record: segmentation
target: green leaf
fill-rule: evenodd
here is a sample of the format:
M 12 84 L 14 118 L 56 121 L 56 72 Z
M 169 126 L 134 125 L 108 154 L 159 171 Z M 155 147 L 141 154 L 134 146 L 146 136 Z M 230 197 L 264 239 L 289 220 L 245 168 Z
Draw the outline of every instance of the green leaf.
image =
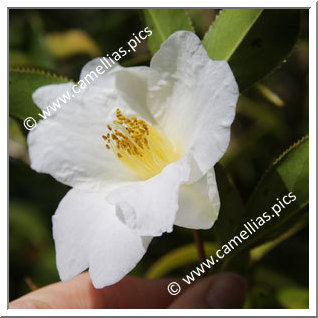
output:
M 303 287 L 294 286 L 292 287 L 287 287 L 280 290 L 277 294 L 278 301 L 279 301 L 284 308 L 291 309 L 308 309 L 309 307 L 309 293 L 308 289 Z
M 299 10 L 293 9 L 224 9 L 214 22 L 204 38 L 203 43 L 207 50 L 210 57 L 215 60 L 228 60 L 239 86 L 241 92 L 255 82 L 259 80 L 271 71 L 277 66 L 286 58 L 293 47 L 297 39 L 299 30 L 300 18 Z
M 186 30 L 194 32 L 190 19 L 184 9 L 144 9 L 144 15 L 146 20 L 146 24 L 152 32 L 152 35 L 148 39 L 148 46 L 153 55 L 160 47 L 161 43 L 165 41 L 170 35 L 176 31 L 181 30 Z
M 198 255 L 197 248 L 194 244 L 190 244 L 178 248 L 171 251 L 162 257 L 158 260 L 150 267 L 145 276 L 150 279 L 162 277 L 174 270 L 185 266 L 191 264 L 198 262 Z M 204 242 L 204 250 L 206 255 L 211 255 L 215 253 L 218 248 L 218 244 L 211 242 Z
M 303 229 L 308 223 L 307 217 L 303 219 L 302 219 L 293 226 L 287 231 L 280 236 L 273 240 L 259 246 L 251 250 L 250 254 L 252 263 L 258 262 L 261 259 L 278 245 L 295 234 L 299 231 Z
M 23 120 L 27 117 L 31 116 L 35 117 L 40 111 L 38 107 L 33 103 L 32 97 L 32 93 L 39 87 L 46 85 L 53 84 L 57 84 L 64 83 L 70 81 L 65 78 L 59 77 L 53 74 L 50 74 L 43 71 L 35 70 L 31 70 L 27 69 L 23 70 L 14 69 L 9 71 L 9 114 L 14 117 Z
M 293 145 L 276 160 L 264 175 L 248 201 L 246 209 L 247 209 L 243 222 L 252 222 L 251 219 L 259 224 L 259 228 L 245 241 L 236 249 L 234 254 L 249 247 L 257 246 L 280 236 L 283 232 L 288 230 L 302 218 L 308 210 L 309 194 L 309 137 L 305 137 Z M 296 197 L 296 200 L 292 201 L 288 204 L 282 204 L 285 206 L 278 212 L 279 201 L 282 202 L 282 198 L 292 192 Z M 266 218 L 262 215 L 265 211 L 271 218 L 264 223 L 259 217 Z M 275 214 L 272 208 L 277 203 L 275 208 L 279 215 Z
M 220 246 L 229 241 L 233 236 L 237 234 L 242 224 L 242 219 L 245 212 L 245 208 L 240 195 L 233 182 L 228 175 L 222 165 L 219 163 L 215 165 L 215 172 L 221 204 L 218 218 L 212 229 Z M 245 273 L 248 266 L 249 257 L 248 253 L 241 253 L 232 258 L 231 257 L 231 262 L 222 262 L 222 270 L 231 271 L 242 274 Z
M 223 9 L 220 13 L 204 37 L 203 43 L 212 59 L 219 60 L 229 60 L 233 55 L 243 41 L 245 37 L 252 28 L 264 9 Z
M 278 158 L 264 175 L 247 203 L 247 212 L 245 219 L 255 218 L 266 211 L 271 215 L 272 219 L 268 222 L 255 233 L 253 237 L 253 241 L 259 243 L 275 238 L 293 225 L 308 211 L 309 193 L 309 141 L 308 137 L 304 137 L 293 145 Z M 286 195 L 291 192 L 298 198 L 289 204 L 285 204 L 278 216 L 274 212 L 272 208 L 274 204 L 277 204 Z
M 280 156 L 272 165 L 264 175 L 248 201 L 246 207 L 246 212 L 243 217 L 241 230 L 245 230 L 244 224 L 248 226 L 247 222 L 258 224 L 258 229 L 254 226 L 255 231 L 250 231 L 252 232 L 247 239 L 242 241 L 233 251 L 225 261 L 223 266 L 227 267 L 237 255 L 253 247 L 263 244 L 276 238 L 289 229 L 301 219 L 304 217 L 308 210 L 309 196 L 309 141 L 308 137 L 304 137 L 293 145 Z M 277 215 L 272 208 L 276 203 L 279 207 L 278 201 L 282 202 L 282 198 L 292 192 L 296 197 L 296 200 L 292 201 L 279 211 L 276 205 Z M 239 236 L 239 230 L 234 235 Z M 264 218 L 264 212 L 268 214 Z
M 213 228 L 215 234 L 219 243 L 221 244 L 227 242 L 236 231 L 242 223 L 242 219 L 245 209 L 241 198 L 235 186 L 220 163 L 218 163 L 215 167 L 216 180 L 217 182 L 221 205 L 220 207 L 219 216 Z

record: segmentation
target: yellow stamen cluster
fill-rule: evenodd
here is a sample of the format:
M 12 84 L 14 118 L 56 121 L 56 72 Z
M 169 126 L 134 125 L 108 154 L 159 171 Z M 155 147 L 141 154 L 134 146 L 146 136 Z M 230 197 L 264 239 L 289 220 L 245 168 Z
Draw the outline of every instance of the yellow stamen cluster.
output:
M 112 149 L 115 155 L 125 164 L 132 169 L 143 179 L 147 179 L 161 172 L 162 169 L 168 164 L 178 160 L 180 156 L 176 153 L 170 144 L 163 135 L 158 133 L 155 129 L 144 121 L 135 117 L 128 118 L 123 115 L 119 109 L 116 109 L 116 115 L 117 119 L 113 121 L 113 125 L 107 125 L 108 132 L 101 137 L 106 141 L 106 149 Z

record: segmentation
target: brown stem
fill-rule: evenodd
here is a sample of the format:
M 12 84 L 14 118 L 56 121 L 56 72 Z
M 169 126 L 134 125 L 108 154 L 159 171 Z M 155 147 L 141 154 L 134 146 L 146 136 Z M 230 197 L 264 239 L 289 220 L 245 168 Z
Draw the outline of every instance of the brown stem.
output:
M 203 262 L 206 258 L 202 241 L 198 230 L 192 230 L 193 232 L 194 240 L 197 248 L 199 260 L 201 262 Z

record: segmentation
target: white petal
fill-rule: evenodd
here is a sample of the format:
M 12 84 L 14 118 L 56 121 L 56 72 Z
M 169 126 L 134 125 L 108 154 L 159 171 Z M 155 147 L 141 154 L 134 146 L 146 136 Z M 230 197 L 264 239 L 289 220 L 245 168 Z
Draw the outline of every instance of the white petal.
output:
M 80 75 L 80 80 L 85 80 L 86 79 L 90 81 L 93 77 L 92 81 L 102 86 L 102 82 L 97 80 L 100 78 L 107 77 L 109 76 L 107 75 L 114 71 L 121 69 L 121 66 L 117 63 L 112 63 L 110 59 L 105 58 L 101 57 L 98 57 L 86 63 L 82 69 Z M 97 70 L 98 67 L 98 72 Z
M 123 68 L 119 70 L 116 74 L 116 85 L 120 99 L 124 105 L 128 105 L 130 109 L 134 111 L 137 115 L 139 117 L 145 120 L 151 124 L 156 124 L 147 104 L 148 102 L 148 83 L 151 77 L 154 76 L 153 71 L 148 67 L 131 67 L 129 68 Z M 129 111 L 127 108 L 128 114 L 129 116 Z
M 165 167 L 160 174 L 145 181 L 141 181 L 124 187 L 119 188 L 111 192 L 108 198 L 109 202 L 117 206 L 118 215 L 126 221 L 124 222 L 140 235 L 147 236 L 159 236 L 164 232 L 171 232 L 178 208 L 178 201 L 180 185 L 188 181 L 190 171 L 190 167 L 185 156 L 180 160 Z
M 190 185 L 182 185 L 180 189 L 179 208 L 175 221 L 175 225 L 193 229 L 208 229 L 212 227 L 218 216 L 220 206 L 220 202 L 218 192 L 215 176 L 214 169 L 211 169 L 207 174 L 198 181 Z
M 226 151 L 230 138 L 230 126 L 234 118 L 237 99 L 239 94 L 237 84 L 227 61 L 212 61 L 208 56 L 200 40 L 195 34 L 185 31 L 178 31 L 169 37 L 162 45 L 151 61 L 150 67 L 159 74 L 152 77 L 150 82 L 149 107 L 154 117 L 160 124 L 176 146 L 186 153 L 191 153 L 201 172 L 195 177 L 198 178 L 210 170 Z
M 109 70 L 99 77 L 90 85 L 88 85 L 86 89 L 87 93 L 82 98 L 91 100 L 93 97 L 94 103 L 103 104 L 105 100 L 105 95 L 112 98 L 113 104 L 109 107 L 116 108 L 120 108 L 125 116 L 136 116 L 145 120 L 151 124 L 153 123 L 153 117 L 147 106 L 147 95 L 148 90 L 147 85 L 152 73 L 150 67 L 137 67 L 123 68 L 117 64 L 113 65 L 109 62 L 112 66 Z M 96 78 L 91 72 L 96 72 L 96 67 L 101 64 L 101 58 L 96 58 L 85 65 L 82 70 L 80 77 L 82 81 L 88 76 L 89 81 L 91 77 Z M 107 87 L 113 90 L 104 91 Z
M 89 189 L 98 189 L 113 184 L 127 181 L 138 180 L 138 177 L 130 170 L 123 165 L 115 156 L 112 151 L 108 151 L 105 147 L 105 142 L 101 137 L 107 132 L 106 123 L 113 115 L 107 107 L 102 108 L 93 103 L 89 110 L 85 109 L 85 104 L 72 102 L 57 112 L 55 116 L 46 120 L 40 121 L 35 129 L 29 133 L 28 138 L 29 153 L 31 164 L 31 168 L 39 172 L 49 173 L 56 179 L 61 182 L 70 186 Z M 48 91 L 50 88 L 47 86 L 41 89 Z
M 58 84 L 54 84 L 46 86 L 44 87 L 49 87 L 49 90 L 43 90 L 42 87 L 38 88 L 33 94 L 32 97 L 34 102 L 41 110 L 46 109 L 49 105 L 53 106 L 53 102 L 54 104 L 58 98 L 63 96 L 68 90 L 71 92 L 71 89 L 74 84 L 75 83 L 69 82 L 68 83 Z M 55 115 L 55 111 L 50 109 L 51 113 L 50 111 L 51 117 Z M 66 106 L 69 103 L 65 103 Z M 65 101 L 67 102 L 67 98 Z M 58 105 L 57 108 L 58 110 Z
M 108 204 L 103 193 L 91 193 L 79 190 L 71 189 L 60 203 L 55 214 L 52 219 L 53 223 L 53 233 L 56 249 L 56 260 L 59 273 L 62 280 L 68 280 L 89 267 L 90 276 L 95 287 L 99 288 L 116 283 L 134 268 L 137 263 L 145 253 L 150 240 L 146 237 L 145 240 L 133 232 L 125 225 L 120 221 L 116 215 L 114 206 Z
M 70 186 L 86 189 L 95 189 L 106 188 L 116 183 L 120 183 L 139 180 L 138 176 L 119 161 L 112 151 L 105 150 L 105 141 L 101 138 L 107 131 L 107 125 L 115 119 L 116 108 L 121 105 L 121 109 L 132 115 L 140 115 L 124 101 L 115 85 L 124 85 L 116 79 L 116 70 L 120 71 L 119 80 L 124 74 L 119 67 L 115 67 L 109 74 L 97 79 L 98 83 L 94 82 L 86 87 L 82 92 L 74 96 L 70 101 L 55 112 L 53 116 L 39 122 L 37 127 L 29 133 L 28 138 L 29 152 L 32 168 L 39 172 L 49 173 L 59 181 Z M 45 107 L 53 102 L 72 86 L 72 83 L 59 85 L 50 85 L 42 87 L 34 92 L 33 97 L 38 106 Z M 137 101 L 133 106 L 138 105 L 138 101 L 146 100 L 145 80 L 142 75 L 136 85 L 135 89 L 140 96 L 135 96 Z M 93 60 L 85 66 L 81 76 L 85 76 L 99 61 Z M 140 90 L 136 90 L 139 83 Z M 146 74 L 142 70 L 141 74 Z

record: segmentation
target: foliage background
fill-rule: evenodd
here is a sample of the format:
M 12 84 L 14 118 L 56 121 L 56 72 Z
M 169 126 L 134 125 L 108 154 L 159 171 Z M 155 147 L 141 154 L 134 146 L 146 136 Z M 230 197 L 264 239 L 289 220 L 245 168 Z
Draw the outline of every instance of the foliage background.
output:
M 296 44 L 280 65 L 259 81 L 242 91 L 235 121 L 232 128 L 232 138 L 230 146 L 221 163 L 220 176 L 225 170 L 230 177 L 245 205 L 260 178 L 276 158 L 292 144 L 308 133 L 308 10 L 300 10 L 300 27 L 295 32 L 299 32 Z M 98 10 L 94 9 L 76 10 L 29 10 L 10 9 L 9 14 L 9 68 L 31 68 L 41 69 L 76 80 L 84 64 L 94 57 L 109 54 L 126 44 L 132 35 L 151 23 L 151 13 L 140 10 Z M 10 301 L 33 289 L 59 280 L 56 268 L 54 246 L 51 234 L 51 217 L 68 188 L 47 175 L 38 174 L 30 169 L 26 143 L 26 132 L 14 112 L 16 105 L 12 103 L 11 90 L 14 97 L 16 91 L 10 86 L 9 149 L 10 153 L 9 168 L 9 193 L 10 197 L 9 214 L 9 285 Z M 213 271 L 229 269 L 245 274 L 249 282 L 249 294 L 245 308 L 308 308 L 308 285 L 309 281 L 308 264 L 308 207 L 305 206 L 300 217 L 292 221 L 271 238 L 275 238 L 289 230 L 286 236 L 273 244 L 269 250 L 258 258 L 252 253 L 252 261 L 247 261 L 245 251 L 224 268 L 217 268 Z M 153 240 L 147 254 L 131 274 L 150 277 L 175 275 L 183 276 L 198 263 L 195 249 L 191 231 L 176 227 L 174 232 Z M 201 40 L 220 11 L 213 9 L 192 9 L 185 11 Z M 120 60 L 123 65 L 148 65 L 151 57 L 147 42 L 143 41 L 137 48 L 136 52 Z M 218 232 L 226 229 L 219 227 L 211 231 L 201 231 L 208 251 L 212 252 L 220 236 Z M 257 62 L 265 64 L 270 55 L 267 51 Z M 232 205 L 223 213 L 236 213 L 237 205 Z M 272 52 L 279 51 L 279 44 L 272 47 Z M 161 258 L 169 252 L 172 259 Z M 151 50 L 154 44 L 149 43 Z

